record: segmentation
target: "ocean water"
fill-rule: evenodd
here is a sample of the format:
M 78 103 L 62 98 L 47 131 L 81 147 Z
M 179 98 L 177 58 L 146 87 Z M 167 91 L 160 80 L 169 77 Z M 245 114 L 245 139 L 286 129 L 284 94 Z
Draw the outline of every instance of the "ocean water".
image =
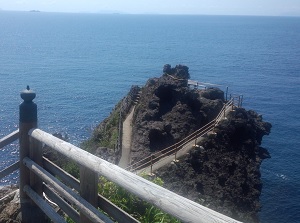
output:
M 299 131 L 300 117 L 300 18 L 294 17 L 190 16 L 138 15 L 115 15 L 9 12 L 0 11 L 0 138 L 13 131 L 18 127 L 18 107 L 21 102 L 19 93 L 29 85 L 37 94 L 35 101 L 38 106 L 39 128 L 52 133 L 58 132 L 68 136 L 69 140 L 76 145 L 90 136 L 93 128 L 109 115 L 114 106 L 129 90 L 132 85 L 144 85 L 148 78 L 160 76 L 164 64 L 168 63 L 172 65 L 183 64 L 190 68 L 191 79 L 220 85 L 223 90 L 228 86 L 230 93 L 244 95 L 243 106 L 247 109 L 252 109 L 263 115 L 264 120 L 272 123 L 273 127 L 270 135 L 264 137 L 262 146 L 268 149 L 272 158 L 264 161 L 261 167 L 263 186 L 260 217 L 262 223 L 285 222 L 300 222 L 300 135 Z M 18 159 L 18 142 L 0 150 L 0 170 Z M 0 187 L 17 181 L 17 174 L 1 180 Z

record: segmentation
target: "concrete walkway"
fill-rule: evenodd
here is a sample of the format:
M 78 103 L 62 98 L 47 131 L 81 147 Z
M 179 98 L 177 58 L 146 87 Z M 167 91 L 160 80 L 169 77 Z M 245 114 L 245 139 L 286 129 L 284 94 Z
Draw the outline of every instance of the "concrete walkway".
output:
M 202 136 L 204 137 L 201 137 L 197 138 L 196 142 L 193 140 L 185 144 L 176 154 L 176 158 L 177 159 L 185 155 L 191 150 L 195 148 L 195 146 L 198 146 L 202 140 L 203 140 L 205 135 Z M 162 158 L 156 162 L 152 164 L 152 173 L 156 170 L 172 162 L 177 161 L 177 160 L 175 160 L 175 154 L 168 156 Z M 226 117 L 230 111 L 231 112 L 234 108 L 234 106 L 230 105 L 225 106 L 225 111 L 219 113 L 218 117 L 216 117 L 215 122 L 217 126 L 219 122 L 224 119 L 228 119 Z M 136 174 L 145 173 L 151 173 L 151 165 L 149 166 L 139 170 L 135 171 Z M 216 134 L 212 132 L 213 126 L 205 133 L 208 134 Z
M 175 161 L 175 155 L 172 155 L 164 157 L 152 165 L 152 172 L 153 172 L 168 164 Z M 176 159 L 177 159 L 187 154 L 190 150 L 194 149 L 195 145 L 195 140 L 192 140 L 183 146 L 183 148 L 178 151 L 176 155 Z M 141 169 L 136 172 L 137 174 L 144 173 L 148 174 L 151 173 L 151 166 L 148 166 L 148 167 Z M 199 137 L 197 140 L 196 145 L 200 143 L 204 138 L 205 137 Z
M 118 166 L 122 168 L 126 168 L 129 165 L 130 161 L 131 144 L 132 136 L 132 121 L 135 108 L 135 106 L 133 106 L 132 110 L 123 123 L 122 134 L 123 132 L 122 139 L 122 153 L 121 158 L 119 162 Z
M 152 165 L 152 173 L 155 171 L 168 164 L 175 161 L 175 154 L 168 156 L 162 158 L 156 162 Z M 185 155 L 191 150 L 195 148 L 195 140 L 192 140 L 184 145 L 183 148 L 178 151 L 176 155 L 176 159 L 177 159 Z M 225 119 L 229 112 L 231 112 L 233 108 L 232 106 L 229 106 L 225 108 L 225 114 L 224 116 L 222 112 L 219 117 L 216 119 L 216 123 L 218 123 L 222 120 Z M 136 171 L 137 175 L 138 174 L 142 173 L 151 174 L 151 166 L 149 166 L 147 167 Z M 204 138 L 205 137 L 198 137 L 196 141 L 196 145 L 199 145 L 200 143 Z M 209 134 L 215 134 L 210 130 L 206 133 Z

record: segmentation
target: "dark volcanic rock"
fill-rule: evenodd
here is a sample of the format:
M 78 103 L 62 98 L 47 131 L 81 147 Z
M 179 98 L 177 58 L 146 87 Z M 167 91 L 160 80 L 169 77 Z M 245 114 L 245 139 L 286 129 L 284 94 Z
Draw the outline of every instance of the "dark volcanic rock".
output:
M 224 92 L 222 90 L 214 88 L 209 88 L 206 90 L 201 92 L 200 95 L 200 96 L 205 98 L 208 99 L 213 100 L 220 99 L 224 98 Z
M 17 223 L 21 222 L 20 217 L 20 207 L 19 196 L 19 191 L 16 185 L 10 185 L 12 186 L 7 186 L 0 189 L 0 223 Z
M 165 66 L 164 64 L 163 73 L 166 74 L 171 75 L 177 78 L 185 79 L 189 79 L 190 78 L 189 71 L 188 73 L 189 68 L 187 66 L 181 65 L 176 65 L 175 68 L 172 68 L 170 64 L 166 64 Z
M 165 187 L 206 206 L 231 217 L 247 222 L 258 222 L 257 213 L 260 207 L 259 201 L 262 185 L 260 178 L 260 165 L 263 159 L 270 157 L 268 151 L 260 146 L 263 136 L 270 133 L 271 124 L 262 121 L 262 117 L 253 111 L 248 111 L 238 107 L 235 112 L 229 114 L 227 120 L 223 120 L 215 129 L 216 134 L 210 134 L 201 142 L 201 146 L 191 151 L 177 163 L 171 164 L 161 169 L 157 173 L 165 183 Z M 132 164 L 140 160 L 181 140 L 215 118 L 224 104 L 224 92 L 216 88 L 210 88 L 201 90 L 189 88 L 188 83 L 189 74 L 187 66 L 179 65 L 174 68 L 167 64 L 163 69 L 163 75 L 159 78 L 150 78 L 144 87 L 132 87 L 129 94 L 115 107 L 121 111 L 123 121 L 131 110 L 135 100 L 140 96 L 134 111 L 131 152 Z M 114 155 L 108 147 L 100 148 L 96 144 L 95 151 L 99 156 L 116 163 L 119 159 L 118 152 Z M 112 112 L 111 116 L 102 122 L 96 130 L 94 136 L 95 142 L 101 141 L 107 127 L 116 113 Z
M 187 66 L 179 65 L 172 69 L 169 64 L 164 66 L 164 74 L 159 78 L 155 78 L 149 79 L 145 86 L 142 88 L 139 102 L 134 113 L 133 128 L 132 150 L 131 157 L 133 162 L 147 156 L 151 153 L 165 148 L 180 140 L 216 117 L 223 105 L 224 99 L 224 93 L 220 90 L 215 88 L 204 90 L 190 89 L 188 86 L 188 79 L 189 75 Z
M 212 134 L 207 136 L 199 148 L 194 149 L 184 158 L 178 163 L 169 166 L 159 170 L 157 174 L 164 180 L 167 188 L 192 199 L 233 218 L 247 222 L 258 222 L 257 212 L 260 210 L 259 198 L 262 187 L 259 170 L 262 159 L 269 157 L 268 151 L 260 146 L 262 137 L 270 133 L 271 123 L 263 122 L 261 117 L 254 112 L 238 108 L 236 111 L 231 113 L 227 120 L 222 121 L 216 129 L 216 135 Z

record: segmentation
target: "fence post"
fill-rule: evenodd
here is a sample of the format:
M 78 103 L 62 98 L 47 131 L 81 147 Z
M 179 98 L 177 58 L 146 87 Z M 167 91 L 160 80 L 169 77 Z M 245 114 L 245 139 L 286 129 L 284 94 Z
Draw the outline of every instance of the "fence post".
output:
M 151 176 L 154 176 L 155 174 L 153 172 L 153 154 L 151 154 L 151 162 L 150 173 L 147 175 Z
M 19 127 L 20 165 L 20 179 L 19 183 L 20 195 L 21 210 L 22 216 L 22 223 L 45 222 L 46 218 L 42 211 L 34 204 L 23 190 L 25 185 L 32 186 L 32 188 L 36 190 L 37 193 L 42 194 L 42 182 L 37 179 L 22 162 L 25 157 L 29 157 L 39 163 L 41 160 L 41 155 L 42 151 L 37 149 L 33 146 L 31 146 L 30 138 L 28 134 L 29 130 L 37 127 L 37 105 L 32 101 L 36 95 L 27 85 L 27 89 L 21 92 L 20 96 L 24 101 L 20 104 L 19 109 Z
M 82 198 L 83 198 L 95 207 L 98 207 L 98 174 L 92 170 L 88 168 L 81 166 L 80 169 L 80 194 Z M 80 214 L 80 222 L 83 223 L 90 223 L 92 222 L 88 217 L 81 213 Z
M 179 160 L 177 160 L 177 153 L 178 149 L 176 145 L 175 152 L 175 157 L 173 161 L 175 162 L 173 163 L 179 162 Z

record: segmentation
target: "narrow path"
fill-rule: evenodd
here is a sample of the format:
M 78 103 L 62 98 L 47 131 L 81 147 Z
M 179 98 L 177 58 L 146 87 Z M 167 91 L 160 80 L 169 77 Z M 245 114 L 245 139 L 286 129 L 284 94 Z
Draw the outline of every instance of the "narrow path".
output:
M 158 162 L 153 163 L 152 168 L 151 170 L 151 165 L 142 169 L 136 171 L 137 174 L 144 173 L 148 174 L 150 173 L 152 174 L 155 170 L 159 169 L 164 166 L 171 163 L 171 162 L 175 160 L 175 154 L 161 158 Z M 176 155 L 176 159 L 177 159 L 185 155 L 191 150 L 195 148 L 195 146 L 200 144 L 200 142 L 206 137 L 198 137 L 195 143 L 195 140 L 192 140 L 184 145 L 177 153 Z M 218 124 L 221 120 L 226 119 L 227 114 L 233 110 L 233 107 L 231 106 L 227 106 L 229 107 L 225 107 L 225 113 L 220 113 L 220 116 L 216 118 L 216 124 Z M 206 134 L 213 134 L 212 130 L 208 130 Z
M 174 154 L 169 156 L 164 157 L 152 165 L 152 171 L 153 172 L 168 164 L 169 164 L 173 161 L 175 161 L 175 156 Z M 178 151 L 176 155 L 176 159 L 177 159 L 187 154 L 190 150 L 194 149 L 195 145 L 195 140 L 193 140 L 184 145 L 182 149 Z M 141 169 L 136 172 L 137 174 L 144 173 L 148 174 L 151 173 L 151 166 L 148 166 L 148 167 Z M 199 137 L 197 140 L 196 144 L 198 144 L 205 138 L 203 137 Z
M 130 150 L 131 146 L 132 130 L 132 121 L 135 108 L 135 106 L 133 106 L 132 110 L 123 123 L 122 134 L 123 132 L 122 139 L 122 153 L 121 158 L 119 162 L 118 166 L 122 168 L 126 168 L 129 165 L 130 161 Z

